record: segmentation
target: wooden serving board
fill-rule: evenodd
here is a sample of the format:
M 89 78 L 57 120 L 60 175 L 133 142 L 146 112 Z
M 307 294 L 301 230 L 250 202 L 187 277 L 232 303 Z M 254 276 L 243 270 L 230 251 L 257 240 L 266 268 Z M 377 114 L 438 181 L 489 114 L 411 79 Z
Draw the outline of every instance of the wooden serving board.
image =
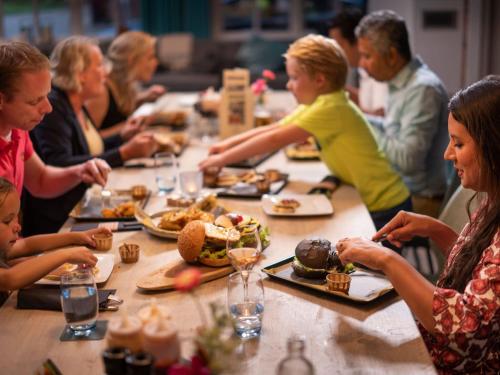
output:
M 210 267 L 202 265 L 193 265 L 186 263 L 184 260 L 180 259 L 179 260 L 171 262 L 140 279 L 136 284 L 137 288 L 148 291 L 158 291 L 174 289 L 175 285 L 174 284 L 175 277 L 182 271 L 190 267 L 195 267 L 199 269 L 201 273 L 201 283 L 213 280 L 227 275 L 235 271 L 231 265 L 222 267 Z

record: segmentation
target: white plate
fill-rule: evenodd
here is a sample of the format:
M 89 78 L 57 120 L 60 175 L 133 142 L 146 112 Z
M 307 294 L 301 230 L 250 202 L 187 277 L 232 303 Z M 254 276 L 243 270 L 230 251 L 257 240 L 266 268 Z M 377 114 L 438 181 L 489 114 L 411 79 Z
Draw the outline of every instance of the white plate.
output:
M 321 194 L 285 194 L 281 195 L 264 195 L 261 200 L 263 209 L 266 214 L 274 216 L 312 216 L 331 215 L 334 211 L 331 203 L 325 195 Z M 301 205 L 296 209 L 294 213 L 289 213 L 275 212 L 273 209 L 273 205 L 283 199 L 296 199 Z
M 98 254 L 94 253 L 98 259 L 97 264 L 99 271 L 95 278 L 96 284 L 105 283 L 110 276 L 114 266 L 114 254 Z M 34 283 L 36 284 L 45 285 L 59 285 L 60 283 L 59 281 L 51 280 L 43 278 Z

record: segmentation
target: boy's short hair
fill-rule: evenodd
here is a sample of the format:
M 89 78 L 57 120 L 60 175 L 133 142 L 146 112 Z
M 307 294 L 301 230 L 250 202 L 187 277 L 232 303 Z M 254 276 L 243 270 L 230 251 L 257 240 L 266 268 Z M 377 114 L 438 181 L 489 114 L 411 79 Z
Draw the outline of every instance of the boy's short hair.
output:
M 83 72 L 91 63 L 91 51 L 90 47 L 98 45 L 96 40 L 85 36 L 71 36 L 59 42 L 55 47 L 51 55 L 50 60 L 52 68 L 53 76 L 52 82 L 57 86 L 63 90 L 81 92 L 81 85 L 76 74 Z
M 0 208 L 3 204 L 6 198 L 8 193 L 9 193 L 16 190 L 15 186 L 9 181 L 6 179 L 2 177 L 0 177 Z
M 48 58 L 44 55 L 36 48 L 27 43 L 12 41 L 0 43 L 0 91 L 5 95 L 7 100 L 11 99 L 14 93 L 18 92 L 16 85 L 24 72 L 37 72 L 43 70 L 49 70 L 50 66 Z
M 342 49 L 337 42 L 329 38 L 319 35 L 310 34 L 299 39 L 290 45 L 287 51 L 283 56 L 287 59 L 294 57 L 300 66 L 308 75 L 312 76 L 317 73 L 323 74 L 330 84 L 332 91 L 336 91 L 341 89 L 345 86 L 348 68 L 346 58 Z

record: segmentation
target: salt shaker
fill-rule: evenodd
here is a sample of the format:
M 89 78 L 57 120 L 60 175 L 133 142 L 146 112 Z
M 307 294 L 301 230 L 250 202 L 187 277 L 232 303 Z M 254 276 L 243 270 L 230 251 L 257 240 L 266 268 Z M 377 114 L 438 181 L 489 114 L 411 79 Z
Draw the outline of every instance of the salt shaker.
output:
M 304 357 L 305 341 L 301 338 L 293 336 L 288 339 L 287 344 L 288 355 L 282 360 L 280 362 L 277 369 L 277 375 L 314 375 L 315 373 L 314 368 L 312 364 L 308 359 Z

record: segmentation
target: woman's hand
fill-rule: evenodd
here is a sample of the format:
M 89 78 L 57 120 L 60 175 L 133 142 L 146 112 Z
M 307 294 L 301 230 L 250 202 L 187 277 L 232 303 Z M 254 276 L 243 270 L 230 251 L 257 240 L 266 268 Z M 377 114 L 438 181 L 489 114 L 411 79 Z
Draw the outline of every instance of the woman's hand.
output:
M 125 141 L 130 140 L 132 137 L 141 132 L 148 126 L 149 120 L 148 116 L 136 116 L 138 117 L 128 118 L 120 131 L 120 137 Z
M 70 263 L 77 264 L 84 264 L 93 267 L 96 265 L 98 259 L 90 250 L 84 247 L 74 247 L 76 248 L 63 249 L 58 251 L 64 252 L 65 261 Z
M 125 161 L 133 158 L 146 157 L 150 156 L 157 150 L 158 146 L 157 142 L 154 139 L 153 134 L 144 132 L 139 134 L 138 134 L 126 143 L 120 147 L 120 152 L 123 160 Z
M 381 245 L 367 239 L 356 237 L 358 238 L 347 238 L 337 241 L 336 248 L 340 259 L 343 264 L 354 262 L 361 264 L 372 269 L 384 271 L 384 267 L 387 263 L 387 259 L 395 252 Z
M 225 166 L 226 162 L 224 161 L 224 157 L 220 154 L 215 154 L 217 155 L 212 155 L 208 157 L 197 165 L 201 171 L 206 171 L 207 169 L 214 168 L 219 168 L 219 169 Z
M 402 246 L 404 242 L 411 240 L 414 236 L 429 237 L 430 234 L 429 227 L 434 223 L 438 221 L 428 216 L 413 213 L 404 211 L 400 211 L 391 221 L 384 226 L 371 238 L 375 241 L 383 240 L 386 235 L 386 238 L 389 242 L 398 247 Z
M 101 233 L 104 234 L 111 234 L 111 230 L 107 228 L 97 228 L 89 230 L 78 233 L 79 237 L 77 244 L 82 245 L 88 246 L 94 248 L 96 247 L 96 244 L 94 238 L 93 240 L 93 235 Z
M 141 96 L 142 102 L 150 102 L 155 101 L 161 96 L 166 93 L 167 89 L 164 86 L 155 84 L 151 86 L 147 89 L 141 93 Z

